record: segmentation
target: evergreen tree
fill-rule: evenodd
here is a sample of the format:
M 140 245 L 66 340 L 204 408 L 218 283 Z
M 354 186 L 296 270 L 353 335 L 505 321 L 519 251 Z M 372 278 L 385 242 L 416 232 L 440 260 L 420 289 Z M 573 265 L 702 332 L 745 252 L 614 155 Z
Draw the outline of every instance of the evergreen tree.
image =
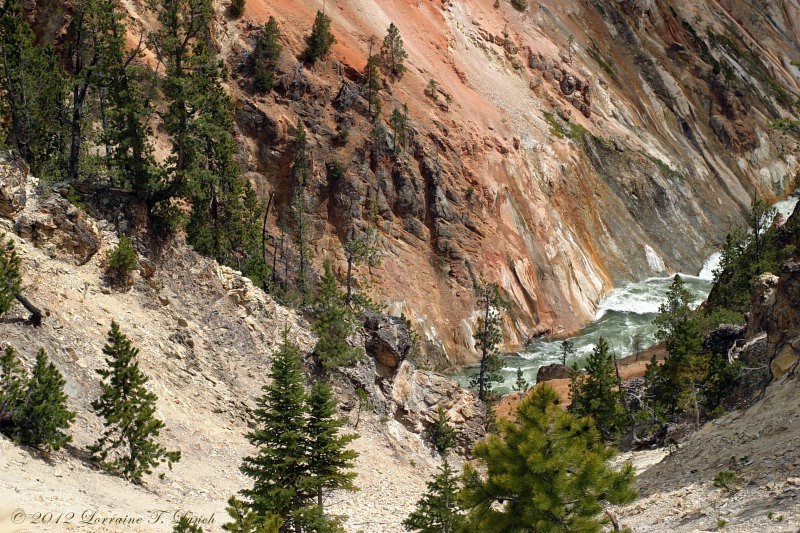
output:
M 404 112 L 402 112 L 397 108 L 393 109 L 389 122 L 394 134 L 394 145 L 395 153 L 399 153 L 404 145 L 405 147 L 406 137 L 406 121 L 407 107 L 404 103 Z
M 477 387 L 479 392 L 479 398 L 485 402 L 491 391 L 493 383 L 501 383 L 504 377 L 499 373 L 502 368 L 502 362 L 498 353 L 498 347 L 502 342 L 501 319 L 500 312 L 507 307 L 507 303 L 501 296 L 499 286 L 495 283 L 484 283 L 479 289 L 479 302 L 483 308 L 483 314 L 482 321 L 479 326 L 479 331 L 474 335 L 481 350 L 481 359 L 478 373 L 473 376 L 470 383 L 472 387 Z
M 460 505 L 467 510 L 466 531 L 535 531 L 539 532 L 572 531 L 600 531 L 599 515 L 605 504 L 625 504 L 636 498 L 631 486 L 634 479 L 633 467 L 629 462 L 617 473 L 606 464 L 615 452 L 606 446 L 590 418 L 578 418 L 560 408 L 558 395 L 551 387 L 536 387 L 518 406 L 516 422 L 498 420 L 501 435 L 492 435 L 475 447 L 474 456 L 486 467 L 484 476 L 471 464 L 465 468 L 464 487 L 460 494 Z
M 571 403 L 569 407 L 569 411 L 579 416 L 591 416 L 595 421 L 597 428 L 606 440 L 611 440 L 622 434 L 627 429 L 627 415 L 623 403 L 623 392 L 616 374 L 613 356 L 604 338 L 600 337 L 597 345 L 588 359 L 585 376 L 580 374 L 577 370 L 577 365 L 573 366 L 571 385 Z
M 65 380 L 53 363 L 49 361 L 44 349 L 40 349 L 37 354 L 35 364 L 20 402 L 12 415 L 13 423 L 12 437 L 24 444 L 36 447 L 46 446 L 55 450 L 72 440 L 65 432 L 76 415 L 67 409 L 66 403 L 67 397 L 64 391 Z
M 387 34 L 384 38 L 380 53 L 383 66 L 393 77 L 400 77 L 406 70 L 404 62 L 408 55 L 403 46 L 403 41 L 398 29 L 392 21 L 388 29 Z
M 417 503 L 415 509 L 403 522 L 404 528 L 409 531 L 418 531 L 424 533 L 453 533 L 461 530 L 464 520 L 458 501 L 458 478 L 453 471 L 448 462 L 444 460 L 433 480 L 427 483 L 427 490 Z
M 354 300 L 353 289 L 354 282 L 353 277 L 353 267 L 356 265 L 365 264 L 371 267 L 378 266 L 381 262 L 381 255 L 378 247 L 379 237 L 377 225 L 375 221 L 376 216 L 373 212 L 369 225 L 363 233 L 357 231 L 353 226 L 348 233 L 344 247 L 347 261 L 346 290 L 345 303 L 349 308 Z M 355 300 L 364 299 L 364 297 L 359 298 L 359 295 L 355 295 Z
M 13 242 L 10 238 L 6 241 L 4 236 L 0 236 L 0 316 L 9 311 L 17 295 L 21 290 L 20 258 L 16 253 Z
M 362 75 L 364 88 L 367 93 L 368 112 L 373 120 L 380 115 L 380 106 L 379 93 L 382 86 L 378 68 L 379 62 L 378 57 L 370 53 Z
M 269 512 L 266 517 L 260 516 L 253 511 L 242 501 L 232 496 L 228 501 L 227 512 L 232 521 L 222 525 L 222 529 L 231 533 L 280 533 L 283 520 L 279 517 Z
M 148 204 L 161 231 L 169 231 L 175 228 L 180 218 L 180 212 L 171 201 L 174 197 L 188 195 L 199 173 L 215 171 L 207 168 L 207 157 L 213 158 L 215 151 L 208 152 L 208 145 L 219 131 L 218 117 L 228 111 L 210 108 L 209 104 L 215 100 L 219 103 L 220 94 L 216 90 L 206 98 L 205 90 L 211 88 L 219 74 L 210 63 L 214 62 L 211 56 L 210 40 L 210 23 L 213 12 L 211 0 L 172 0 L 158 3 L 158 20 L 162 27 L 153 37 L 161 60 L 166 68 L 161 87 L 167 107 L 162 114 L 163 126 L 172 146 L 162 179 L 148 196 Z M 230 150 L 227 143 L 222 147 L 224 154 Z
M 439 454 L 444 458 L 448 455 L 449 451 L 455 447 L 456 443 L 456 432 L 450 425 L 450 419 L 443 407 L 439 407 L 437 411 L 437 417 L 433 424 L 428 428 L 426 432 L 429 439 Z
M 310 285 L 308 277 L 309 264 L 311 257 L 311 250 L 309 245 L 310 221 L 308 199 L 306 193 L 306 189 L 311 177 L 311 163 L 307 136 L 302 121 L 298 118 L 297 127 L 297 137 L 295 143 L 295 153 L 293 165 L 293 173 L 295 180 L 291 209 L 294 226 L 294 239 L 299 261 L 296 282 L 296 287 L 300 295 L 301 303 L 305 304 L 309 291 Z
M 660 388 L 654 392 L 658 401 L 666 406 L 670 414 L 690 410 L 694 412 L 697 424 L 699 423 L 700 387 L 707 374 L 707 357 L 701 354 L 702 346 L 702 330 L 700 322 L 691 307 L 694 298 L 686 288 L 681 276 L 676 275 L 667 294 L 667 301 L 659 307 L 659 313 L 654 322 L 658 328 L 656 337 L 665 341 L 669 355 L 658 370 Z
M 323 493 L 335 490 L 357 490 L 352 481 L 356 477 L 356 473 L 351 471 L 358 453 L 347 449 L 347 445 L 359 436 L 352 434 L 339 435 L 340 430 L 346 425 L 346 419 L 338 417 L 330 386 L 317 381 L 312 388 L 307 399 L 308 417 L 305 430 L 307 438 L 308 456 L 308 478 L 307 487 L 311 493 L 316 495 L 318 510 L 323 513 Z
M 96 371 L 104 380 L 101 384 L 102 395 L 91 404 L 96 414 L 104 419 L 105 429 L 96 443 L 89 447 L 90 454 L 105 468 L 119 473 L 136 484 L 141 483 L 143 476 L 151 473 L 153 468 L 166 461 L 169 467 L 180 459 L 180 451 L 168 451 L 156 441 L 163 426 L 163 422 L 155 417 L 157 396 L 146 388 L 148 379 L 140 369 L 137 359 L 139 351 L 121 331 L 117 323 L 112 321 L 106 344 L 102 349 L 107 367 Z
M 13 428 L 13 417 L 19 408 L 23 398 L 28 379 L 27 374 L 12 346 L 7 345 L 0 356 L 0 428 L 9 433 Z
M 240 471 L 254 480 L 252 488 L 241 491 L 249 508 L 261 519 L 273 514 L 283 519 L 282 531 L 293 531 L 302 519 L 302 511 L 308 504 L 309 496 L 305 488 L 308 483 L 306 420 L 306 394 L 303 387 L 303 379 L 299 349 L 288 340 L 288 330 L 284 330 L 283 343 L 274 355 L 269 375 L 271 382 L 262 388 L 263 394 L 257 401 L 255 413 L 257 428 L 246 436 L 251 444 L 257 448 L 257 455 L 244 458 Z
M 265 92 L 271 91 L 275 83 L 275 70 L 283 47 L 280 43 L 281 34 L 276 19 L 271 15 L 261 34 L 257 36 L 254 54 L 254 84 L 257 90 Z
M 230 9 L 229 7 L 230 13 L 233 17 L 237 18 L 241 17 L 244 13 L 245 4 L 245 0 L 231 0 Z
M 348 343 L 348 339 L 354 334 L 358 326 L 354 312 L 345 302 L 329 260 L 324 262 L 324 271 L 313 307 L 316 320 L 313 325 L 313 329 L 319 336 L 314 352 L 323 369 L 327 373 L 337 368 L 353 364 L 360 354 L 359 350 L 353 347 Z
M 313 64 L 318 60 L 325 59 L 329 53 L 332 45 L 336 43 L 336 39 L 330 31 L 331 19 L 321 11 L 317 11 L 316 17 L 312 27 L 311 33 L 306 39 L 307 47 L 304 54 L 306 61 Z
M 2 89 L 7 100 L 11 120 L 13 143 L 21 155 L 29 164 L 32 172 L 40 177 L 56 178 L 63 175 L 67 144 L 66 89 L 66 77 L 53 47 L 35 42 L 35 35 L 24 17 L 20 0 L 6 0 L 0 8 L 0 62 L 3 66 Z
M 574 358 L 576 351 L 574 343 L 571 339 L 564 339 L 561 344 L 562 354 L 562 365 L 566 366 L 568 360 Z
M 517 368 L 516 372 L 515 389 L 520 392 L 526 392 L 529 387 L 529 384 L 525 378 L 522 368 Z

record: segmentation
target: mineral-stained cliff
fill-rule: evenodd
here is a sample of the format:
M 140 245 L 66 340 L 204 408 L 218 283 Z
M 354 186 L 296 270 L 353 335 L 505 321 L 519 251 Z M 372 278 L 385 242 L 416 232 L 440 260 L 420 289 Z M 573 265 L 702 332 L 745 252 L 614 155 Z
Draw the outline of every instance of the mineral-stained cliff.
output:
M 770 199 L 793 190 L 799 166 L 796 137 L 768 129 L 768 121 L 794 116 L 799 90 L 798 1 L 541 0 L 519 13 L 505 0 L 496 3 L 472 0 L 439 2 L 248 0 L 243 18 L 236 20 L 224 16 L 225 1 L 219 2 L 214 35 L 231 72 L 229 87 L 236 100 L 242 163 L 262 194 L 276 193 L 271 228 L 280 226 L 289 197 L 295 125 L 299 117 L 308 129 L 313 152 L 314 241 L 317 260 L 329 255 L 343 268 L 342 242 L 351 227 L 363 228 L 374 210 L 382 235 L 383 263 L 366 271 L 375 295 L 417 321 L 425 337 L 450 357 L 442 364 L 456 364 L 473 358 L 474 283 L 482 277 L 499 282 L 514 303 L 506 319 L 506 342 L 509 349 L 538 334 L 571 332 L 593 317 L 596 303 L 605 291 L 626 280 L 677 271 L 697 271 L 703 258 L 740 217 L 754 193 Z M 405 76 L 384 81 L 381 99 L 385 115 L 407 104 L 411 132 L 404 148 L 395 154 L 392 129 L 374 139 L 360 80 L 373 34 L 380 41 L 391 21 L 398 26 L 409 54 Z M 283 45 L 277 89 L 268 95 L 255 92 L 249 72 L 256 33 L 270 15 L 279 20 Z M 337 40 L 330 58 L 311 67 L 299 59 L 316 10 L 324 7 Z M 134 33 L 153 29 L 153 16 L 136 0 L 125 3 Z M 33 21 L 41 13 L 55 13 L 48 0 L 29 2 Z M 344 165 L 343 176 L 327 171 L 334 160 Z M 425 94 L 431 79 L 438 88 Z

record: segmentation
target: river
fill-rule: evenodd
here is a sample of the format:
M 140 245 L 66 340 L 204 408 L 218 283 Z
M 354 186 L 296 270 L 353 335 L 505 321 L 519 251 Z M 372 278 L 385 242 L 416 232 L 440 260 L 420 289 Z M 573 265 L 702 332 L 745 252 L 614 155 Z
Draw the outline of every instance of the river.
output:
M 646 347 L 654 343 L 656 329 L 652 322 L 665 298 L 674 276 L 649 278 L 642 281 L 628 283 L 611 291 L 599 302 L 595 319 L 571 339 L 577 352 L 566 364 L 576 361 L 581 365 L 594 348 L 599 337 L 604 337 L 619 358 L 632 354 L 632 340 L 637 333 L 642 339 L 642 346 Z M 502 394 L 513 390 L 517 369 L 522 368 L 525 379 L 533 384 L 539 367 L 561 361 L 563 339 L 553 339 L 541 338 L 529 345 L 526 352 L 503 355 L 504 367 L 502 371 L 505 381 L 495 386 L 495 390 Z M 720 253 L 716 252 L 706 259 L 700 271 L 694 275 L 681 273 L 687 287 L 695 297 L 695 305 L 702 303 L 707 297 L 712 287 L 714 271 L 719 265 Z M 790 216 L 798 201 L 796 195 L 774 204 L 777 211 L 785 217 Z M 477 366 L 470 366 L 462 369 L 452 376 L 466 387 L 471 376 L 477 372 Z

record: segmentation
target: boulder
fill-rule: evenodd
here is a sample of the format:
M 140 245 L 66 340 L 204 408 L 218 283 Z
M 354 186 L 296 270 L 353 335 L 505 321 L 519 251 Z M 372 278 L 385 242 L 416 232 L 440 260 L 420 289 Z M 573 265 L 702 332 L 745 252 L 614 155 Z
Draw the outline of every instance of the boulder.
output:
M 471 392 L 461 387 L 453 380 L 434 372 L 418 370 L 407 361 L 402 361 L 391 385 L 390 397 L 396 408 L 395 418 L 412 431 L 422 432 L 436 421 L 439 407 L 444 409 L 450 419 L 451 423 L 457 430 L 457 442 L 462 451 L 469 452 L 474 444 L 484 437 L 484 408 Z
M 703 341 L 703 349 L 708 353 L 720 354 L 727 357 L 731 348 L 735 345 L 737 340 L 744 338 L 745 330 L 745 326 L 732 324 L 723 324 L 707 334 Z
M 408 329 L 403 319 L 398 317 L 393 317 L 368 311 L 364 316 L 364 324 L 367 334 L 365 345 L 367 354 L 374 359 L 379 366 L 393 374 L 405 359 L 412 347 Z
M 746 336 L 748 339 L 754 337 L 762 332 L 767 331 L 775 302 L 775 289 L 778 283 L 778 277 L 770 273 L 765 273 L 754 280 L 751 295 L 751 310 L 749 315 Z
M 570 372 L 568 367 L 562 364 L 553 364 L 549 365 L 546 365 L 539 368 L 537 373 L 536 382 L 539 383 L 559 379 L 568 379 L 570 376 Z
M 47 250 L 52 257 L 69 261 L 76 265 L 82 265 L 88 262 L 99 250 L 101 243 L 99 232 L 94 222 L 87 217 L 85 213 L 60 196 L 53 194 L 39 200 L 34 208 L 25 210 L 19 217 L 15 226 L 16 233 L 21 237 L 29 240 L 36 246 Z
M 23 209 L 26 203 L 26 193 L 27 171 L 24 164 L 18 160 L 8 160 L 3 154 L 0 158 L 0 217 L 12 218 Z
M 800 361 L 800 337 L 792 343 L 787 343 L 777 350 L 775 355 L 770 362 L 770 371 L 772 380 L 776 380 L 795 369 Z

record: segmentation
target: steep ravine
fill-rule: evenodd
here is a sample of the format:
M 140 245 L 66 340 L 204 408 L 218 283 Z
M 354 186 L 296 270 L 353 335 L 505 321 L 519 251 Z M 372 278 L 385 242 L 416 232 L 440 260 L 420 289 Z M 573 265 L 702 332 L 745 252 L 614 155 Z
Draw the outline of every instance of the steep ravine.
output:
M 323 4 L 289 0 L 248 0 L 244 17 L 234 21 L 221 13 L 227 2 L 219 2 L 214 36 L 231 73 L 229 88 L 236 99 L 241 158 L 247 176 L 264 196 L 276 192 L 270 229 L 280 228 L 291 185 L 291 159 L 297 118 L 308 128 L 313 155 L 314 239 L 316 262 L 328 256 L 343 270 L 342 241 L 352 227 L 363 228 L 375 210 L 382 234 L 383 264 L 362 271 L 375 297 L 415 320 L 444 367 L 474 360 L 475 282 L 481 277 L 500 283 L 514 304 L 506 319 L 506 349 L 516 349 L 538 334 L 575 332 L 595 316 L 598 300 L 615 286 L 671 271 L 695 272 L 732 223 L 740 219 L 754 192 L 772 200 L 794 189 L 798 167 L 796 137 L 767 129 L 768 120 L 793 116 L 800 74 L 796 2 L 613 0 L 532 2 L 523 14 L 506 2 L 407 2 L 359 0 L 324 4 L 337 40 L 330 58 L 311 67 L 298 60 L 315 13 Z M 372 129 L 358 85 L 371 34 L 381 39 L 391 21 L 398 26 L 409 54 L 406 74 L 399 80 L 385 80 L 381 98 L 385 115 L 407 103 L 411 129 L 407 151 L 393 155 L 391 132 L 376 145 L 368 140 Z M 253 92 L 248 67 L 256 33 L 270 14 L 278 19 L 285 49 L 279 61 L 279 87 L 267 96 Z M 151 31 L 156 23 L 140 2 L 125 2 L 135 32 Z M 31 18 L 42 25 L 52 0 L 31 1 Z M 334 159 L 345 165 L 344 177 L 334 180 L 326 168 Z M 430 79 L 439 85 L 434 98 L 423 95 Z M 350 131 L 346 145 L 336 140 L 343 127 Z

